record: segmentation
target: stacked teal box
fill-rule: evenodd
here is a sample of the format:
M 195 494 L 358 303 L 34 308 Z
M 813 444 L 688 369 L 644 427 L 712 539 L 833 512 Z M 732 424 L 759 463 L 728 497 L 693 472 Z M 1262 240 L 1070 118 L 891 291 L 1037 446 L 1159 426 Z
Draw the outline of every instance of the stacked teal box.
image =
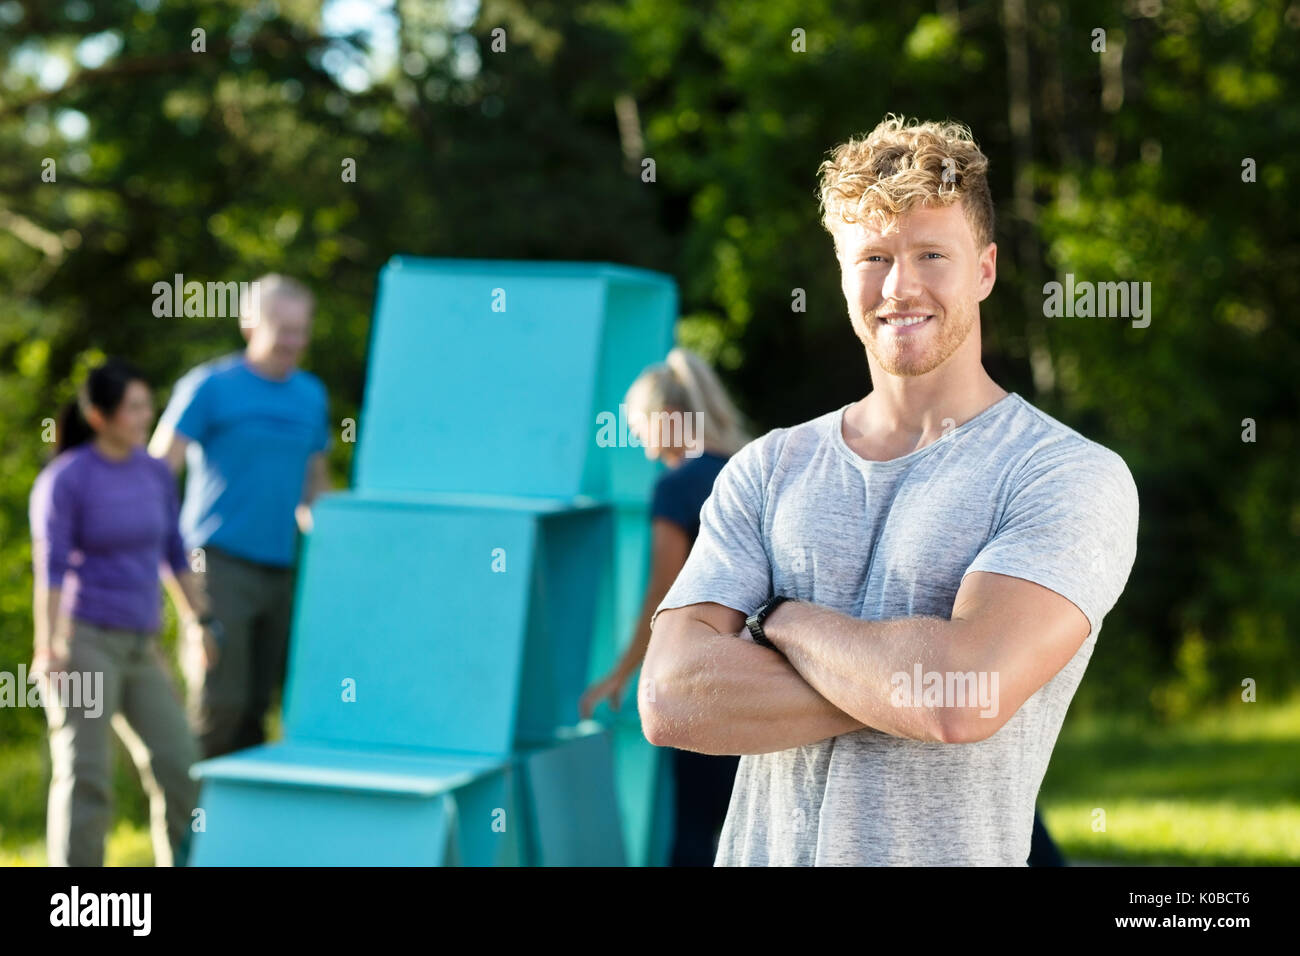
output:
M 198 865 L 544 865 L 662 863 L 665 857 L 665 761 L 624 718 L 608 731 L 592 722 L 577 727 L 577 701 L 593 672 L 630 634 L 646 573 L 648 501 L 657 468 L 637 446 L 611 441 L 598 422 L 619 416 L 622 393 L 644 366 L 661 358 L 670 346 L 677 298 L 671 279 L 641 270 L 598 264 L 395 259 L 381 272 L 351 490 L 318 501 L 299 571 L 282 741 L 202 762 L 194 769 L 203 786 L 192 862 Z

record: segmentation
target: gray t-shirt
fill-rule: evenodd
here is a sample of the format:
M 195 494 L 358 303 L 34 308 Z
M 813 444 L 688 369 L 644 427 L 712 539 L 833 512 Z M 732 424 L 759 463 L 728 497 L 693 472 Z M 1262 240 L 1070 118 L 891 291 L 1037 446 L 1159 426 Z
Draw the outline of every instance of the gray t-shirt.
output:
M 897 737 L 869 728 L 787 750 L 741 758 L 715 865 L 1026 865 L 1035 800 L 1065 713 L 1091 656 L 1103 619 L 1122 591 L 1135 558 L 1138 511 L 1137 490 L 1124 460 L 1011 393 L 930 445 L 888 462 L 865 461 L 849 448 L 841 432 L 845 407 L 795 426 L 773 430 L 746 445 L 723 467 L 701 512 L 701 531 L 683 569 L 657 610 L 713 601 L 747 614 L 776 592 L 870 621 L 922 615 L 949 619 L 964 574 L 982 570 L 1026 579 L 1063 595 L 1087 615 L 1092 632 L 1068 664 L 1025 702 L 997 733 L 979 743 L 945 744 Z

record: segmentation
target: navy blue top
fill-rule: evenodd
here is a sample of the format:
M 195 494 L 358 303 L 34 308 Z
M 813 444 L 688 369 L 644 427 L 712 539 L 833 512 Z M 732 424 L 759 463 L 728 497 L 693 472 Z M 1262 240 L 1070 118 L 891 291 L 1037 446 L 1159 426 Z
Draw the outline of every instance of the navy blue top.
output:
M 668 519 L 682 527 L 693 546 L 699 532 L 701 508 L 710 495 L 717 476 L 729 458 L 706 451 L 695 458 L 685 457 L 679 466 L 667 470 L 657 479 L 652 498 L 651 517 Z

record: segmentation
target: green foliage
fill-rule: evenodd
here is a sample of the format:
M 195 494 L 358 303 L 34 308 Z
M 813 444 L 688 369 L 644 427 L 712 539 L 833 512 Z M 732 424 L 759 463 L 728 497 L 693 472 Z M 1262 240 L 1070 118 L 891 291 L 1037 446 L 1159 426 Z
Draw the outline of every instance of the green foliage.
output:
M 391 255 L 615 260 L 664 269 L 671 265 L 652 190 L 624 169 L 608 97 L 610 40 L 554 9 L 558 21 L 542 29 L 519 6 L 507 9 L 513 55 L 494 60 L 487 50 L 487 22 L 460 28 L 423 4 L 403 3 L 398 64 L 380 67 L 370 88 L 355 92 L 339 83 L 337 64 L 367 56 L 366 37 L 325 36 L 315 4 L 104 1 L 82 16 L 82 6 L 0 3 L 0 146 L 8 160 L 0 175 L 0 399 L 6 415 L 0 448 L 0 669 L 12 672 L 32 655 L 31 581 L 27 502 L 32 482 L 51 451 L 42 436 L 89 366 L 104 354 L 126 354 L 151 377 L 160 409 L 179 375 L 198 362 L 241 347 L 238 323 L 232 318 L 155 317 L 153 284 L 181 274 L 200 281 L 247 280 L 272 269 L 303 277 L 318 293 L 318 309 L 308 366 L 330 386 L 333 419 L 358 418 L 375 275 Z M 77 66 L 57 90 L 45 90 L 37 80 L 41 63 L 80 48 L 102 33 L 117 38 L 117 52 L 97 70 Z M 40 711 L 5 711 L 0 742 L 37 740 L 45 727 Z M 471 77 L 457 72 L 455 51 L 478 46 L 485 68 Z M 334 442 L 336 481 L 349 474 L 351 447 Z M 83 138 L 65 133 L 70 114 L 86 118 Z M 207 52 L 192 52 L 192 29 L 206 29 Z M 42 181 L 45 158 L 55 160 L 55 181 Z M 344 182 L 343 162 L 355 160 L 356 182 Z M 556 26 L 566 42 L 557 51 L 547 43 Z M 442 357 L 428 356 L 433 375 Z
M 1141 865 L 1296 865 L 1300 860 L 1300 807 L 1294 798 L 1300 785 L 1300 764 L 1293 758 L 1300 744 L 1300 697 L 1253 704 L 1236 701 L 1198 712 L 1173 726 L 1158 729 L 1130 715 L 1105 714 L 1081 719 L 1072 712 L 1058 740 L 1038 798 L 1047 825 L 1068 860 Z
M 746 413 L 763 429 L 806 419 L 868 391 L 865 358 L 847 323 L 832 247 L 817 218 L 815 170 L 831 147 L 891 112 L 968 122 L 990 159 L 998 208 L 999 283 L 982 308 L 986 363 L 997 380 L 1124 456 L 1139 483 L 1142 512 L 1138 559 L 1125 594 L 1107 621 L 1076 706 L 1083 711 L 1136 709 L 1171 719 L 1238 694 L 1247 676 L 1272 700 L 1298 681 L 1292 645 L 1300 604 L 1295 545 L 1300 519 L 1296 450 L 1300 252 L 1293 227 L 1300 177 L 1299 17 L 1288 1 L 1030 4 L 1023 34 L 1006 21 L 1008 5 L 900 2 L 879 17 L 837 0 L 588 0 L 572 3 L 485 0 L 473 25 L 452 24 L 442 4 L 397 3 L 393 61 L 374 59 L 366 37 L 325 36 L 316 3 L 104 1 L 91 4 L 0 3 L 0 276 L 0 406 L 0 669 L 29 658 L 31 637 L 27 493 L 48 449 L 41 432 L 96 355 L 121 352 L 144 366 L 162 403 L 187 367 L 241 344 L 233 320 L 154 317 L 152 284 L 173 277 L 238 281 L 272 269 L 305 277 L 320 294 L 310 367 L 330 385 L 333 419 L 357 418 L 375 276 L 390 254 L 609 260 L 669 271 L 682 284 L 682 339 L 718 362 Z M 1151 282 L 1155 312 L 1145 330 L 1118 319 L 1048 319 L 1037 313 L 1044 282 L 1066 275 Z M 104 64 L 42 87 L 39 64 L 106 37 L 118 42 Z M 4 715 L 0 742 L 38 739 L 42 715 L 23 710 Z M 369 63 L 370 85 L 342 84 L 348 63 Z M 614 110 L 619 96 L 635 101 L 635 120 L 622 131 Z M 1016 177 L 1028 177 L 1033 215 L 1014 205 Z M 1007 51 L 1024 47 L 1029 76 L 1015 80 Z M 1017 134 L 1008 103 L 1024 98 L 1028 133 Z M 351 447 L 336 441 L 335 474 L 347 474 Z M 1091 51 L 1093 27 L 1108 30 L 1108 54 Z M 509 48 L 492 53 L 490 31 L 504 25 Z M 207 53 L 190 52 L 195 27 L 207 30 Z M 641 158 L 656 159 L 656 181 L 641 181 Z M 57 161 L 57 182 L 41 181 L 44 158 Z M 807 312 L 791 311 L 793 289 L 806 292 Z M 1245 158 L 1257 162 L 1258 182 L 1242 181 Z M 478 69 L 458 67 L 466 48 L 477 52 Z M 1245 418 L 1256 422 L 1256 442 L 1241 441 Z M 341 177 L 344 160 L 356 160 L 356 182 Z
M 666 190 L 687 209 L 677 266 L 689 320 L 682 333 L 729 371 L 746 409 L 763 426 L 791 424 L 858 397 L 869 388 L 860 346 L 849 329 L 829 239 L 818 225 L 814 175 L 826 149 L 894 112 L 926 118 L 956 118 L 970 125 L 991 161 L 991 183 L 998 208 L 999 282 L 982 309 L 986 365 L 997 380 L 1126 458 L 1140 489 L 1139 555 L 1126 591 L 1109 616 L 1075 706 L 1084 711 L 1137 710 L 1166 720 L 1239 695 L 1246 676 L 1274 701 L 1300 679 L 1291 641 L 1300 611 L 1296 542 L 1300 527 L 1300 475 L 1296 468 L 1299 347 L 1294 303 L 1300 293 L 1300 251 L 1294 226 L 1300 158 L 1299 14 L 1281 0 L 1241 4 L 1028 4 L 1023 36 L 1011 27 L 1002 4 L 894 4 L 888 17 L 862 17 L 856 4 L 635 1 L 592 5 L 604 23 L 627 39 L 627 70 Z M 1122 319 L 1042 317 L 1043 284 L 1069 273 L 1093 282 L 1150 282 L 1154 312 L 1146 329 Z M 1034 215 L 1019 215 L 1013 199 L 1017 174 L 1029 177 Z M 1017 141 L 1009 104 L 1021 97 L 1029 108 L 1028 135 Z M 1017 86 L 1007 53 L 1023 46 L 1029 77 Z M 793 288 L 807 290 L 808 313 L 790 312 Z M 1107 29 L 1108 54 L 1092 52 L 1091 30 Z M 1258 182 L 1242 181 L 1245 158 L 1257 162 Z M 1254 443 L 1241 440 L 1247 417 L 1257 423 Z M 791 49 L 796 29 L 805 31 L 807 53 Z

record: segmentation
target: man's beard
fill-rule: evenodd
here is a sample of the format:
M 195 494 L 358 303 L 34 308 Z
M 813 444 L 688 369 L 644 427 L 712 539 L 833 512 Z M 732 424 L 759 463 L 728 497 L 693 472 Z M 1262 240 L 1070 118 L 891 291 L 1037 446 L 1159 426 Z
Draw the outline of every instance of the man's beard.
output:
M 863 324 L 874 329 L 874 336 L 859 332 L 859 338 L 884 372 L 901 377 L 914 377 L 926 374 L 943 364 L 964 342 L 974 325 L 974 313 L 952 313 L 936 314 L 926 323 L 932 327 L 919 332 L 928 337 L 928 343 L 922 350 L 907 342 L 908 335 L 899 336 L 885 328 L 874 311 L 864 318 Z M 903 348 L 894 347 L 890 340 L 896 336 Z M 896 311 L 921 311 L 914 309 L 900 309 Z

